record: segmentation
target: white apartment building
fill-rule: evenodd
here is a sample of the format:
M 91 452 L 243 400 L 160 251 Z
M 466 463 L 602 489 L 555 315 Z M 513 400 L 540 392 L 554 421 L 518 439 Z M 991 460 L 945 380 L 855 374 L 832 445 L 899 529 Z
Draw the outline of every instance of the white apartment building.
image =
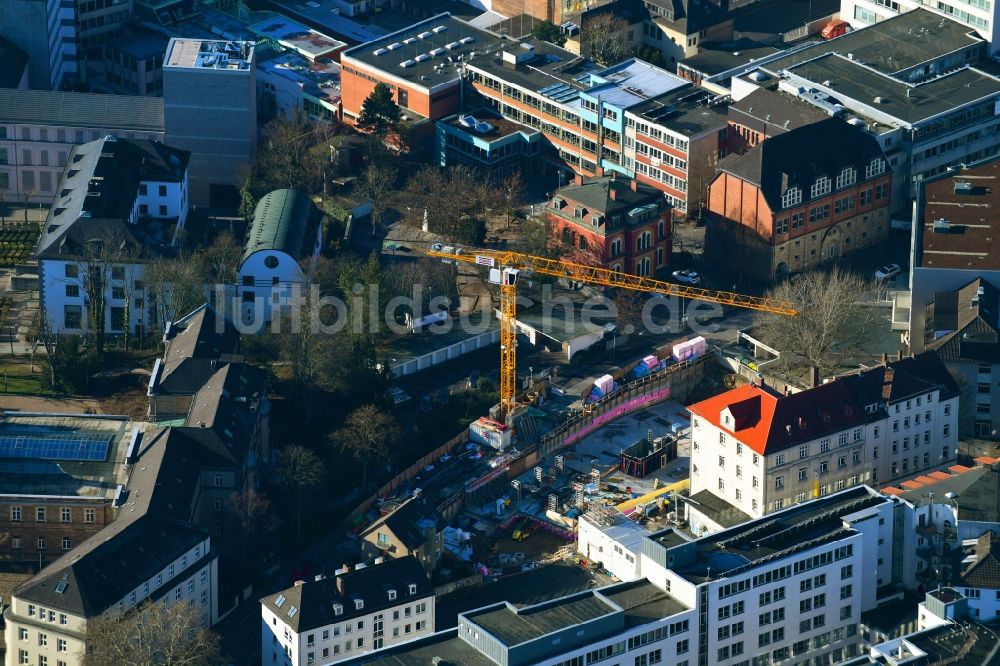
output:
M 6 202 L 50 204 L 56 197 L 60 180 L 69 155 L 76 146 L 108 136 L 123 138 L 164 141 L 164 115 L 162 98 L 35 90 L 0 89 L 0 194 Z
M 834 663 L 863 653 L 858 629 L 861 613 L 878 606 L 877 590 L 912 587 L 912 504 L 883 496 L 867 487 L 857 487 L 787 509 L 711 536 L 688 541 L 670 529 L 644 536 L 640 557 L 641 578 L 521 608 L 501 603 L 459 615 L 459 627 L 349 662 L 391 666 L 401 663 L 495 663 L 510 666 L 582 666 L 596 663 L 686 666 L 746 666 L 779 663 L 816 665 Z
M 331 664 L 350 659 L 382 648 L 428 636 L 434 633 L 435 599 L 433 589 L 421 564 L 413 556 L 377 562 L 373 566 L 357 565 L 353 570 L 341 569 L 332 577 L 317 576 L 315 580 L 299 581 L 292 587 L 261 599 L 262 666 L 302 666 Z
M 163 247 L 172 247 L 187 218 L 188 206 L 187 153 L 154 141 L 104 138 L 73 148 L 58 187 L 60 192 L 48 214 L 36 253 L 39 264 L 42 309 L 54 333 L 81 333 L 91 328 L 89 308 L 103 308 L 104 332 L 136 334 L 159 326 L 148 288 L 142 280 L 144 262 Z
M 783 395 L 767 386 L 745 385 L 692 405 L 691 495 L 687 516 L 696 535 L 715 532 L 802 502 L 861 484 L 886 484 L 951 464 L 957 455 L 958 388 L 935 353 L 926 353 L 839 378 L 802 392 Z

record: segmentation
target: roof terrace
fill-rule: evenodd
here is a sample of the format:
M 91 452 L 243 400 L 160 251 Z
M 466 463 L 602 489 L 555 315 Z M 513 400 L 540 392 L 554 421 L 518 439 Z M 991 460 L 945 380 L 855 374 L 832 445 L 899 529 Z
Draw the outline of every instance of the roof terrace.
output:
M 168 45 L 164 66 L 200 69 L 229 70 L 248 70 L 253 59 L 254 43 L 245 41 L 232 41 L 185 39 L 173 38 Z

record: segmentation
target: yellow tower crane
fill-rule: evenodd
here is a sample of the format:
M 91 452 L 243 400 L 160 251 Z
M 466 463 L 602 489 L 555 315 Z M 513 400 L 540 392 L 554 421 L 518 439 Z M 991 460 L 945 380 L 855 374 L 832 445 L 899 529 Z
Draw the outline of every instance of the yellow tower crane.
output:
M 515 405 L 516 384 L 516 284 L 520 271 L 568 279 L 583 283 L 694 299 L 789 316 L 797 314 L 792 303 L 786 301 L 681 285 L 645 277 L 632 275 L 603 268 L 514 252 L 477 249 L 461 255 L 432 250 L 428 252 L 430 256 L 482 266 L 491 270 L 491 281 L 500 285 L 500 328 L 501 332 L 500 395 L 501 412 L 506 416 Z

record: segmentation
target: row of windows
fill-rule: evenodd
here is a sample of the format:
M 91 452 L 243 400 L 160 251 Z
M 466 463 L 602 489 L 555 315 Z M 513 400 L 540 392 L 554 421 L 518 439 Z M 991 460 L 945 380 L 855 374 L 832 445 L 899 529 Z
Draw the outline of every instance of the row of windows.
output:
M 69 523 L 73 522 L 73 509 L 66 507 L 61 507 L 59 511 L 60 522 L 65 523 Z M 23 518 L 23 506 L 10 506 L 10 520 L 13 522 L 21 522 Z M 48 507 L 35 507 L 35 522 L 47 522 Z M 96 518 L 96 510 L 93 508 L 85 508 L 83 511 L 83 523 L 94 523 Z
M 23 550 L 23 541 L 21 537 L 17 536 L 11 536 L 11 546 L 12 550 L 17 551 Z M 46 537 L 38 537 L 36 544 L 38 552 L 45 551 L 47 548 L 47 541 Z M 72 547 L 72 540 L 68 537 L 63 537 L 61 540 L 61 546 L 63 551 L 69 551 Z
M 814 181 L 810 187 L 810 198 L 813 199 L 827 195 L 832 191 L 833 183 L 829 176 L 821 176 Z M 802 187 L 795 186 L 787 189 L 782 195 L 782 207 L 787 208 L 801 204 L 803 195 Z M 852 167 L 845 167 L 836 178 L 837 190 L 855 184 L 857 177 L 857 170 Z M 886 161 L 880 157 L 876 157 L 865 168 L 865 180 L 870 179 L 882 174 L 886 169 Z

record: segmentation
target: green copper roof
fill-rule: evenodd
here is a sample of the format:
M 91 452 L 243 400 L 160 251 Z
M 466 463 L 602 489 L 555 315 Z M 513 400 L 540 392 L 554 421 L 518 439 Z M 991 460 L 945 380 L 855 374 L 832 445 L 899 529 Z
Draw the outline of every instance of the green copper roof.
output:
M 311 220 L 318 211 L 311 200 L 306 194 L 290 189 L 274 190 L 264 196 L 258 203 L 245 245 L 241 263 L 247 259 L 253 252 L 272 250 L 284 252 L 297 260 L 301 257 L 304 237 Z

